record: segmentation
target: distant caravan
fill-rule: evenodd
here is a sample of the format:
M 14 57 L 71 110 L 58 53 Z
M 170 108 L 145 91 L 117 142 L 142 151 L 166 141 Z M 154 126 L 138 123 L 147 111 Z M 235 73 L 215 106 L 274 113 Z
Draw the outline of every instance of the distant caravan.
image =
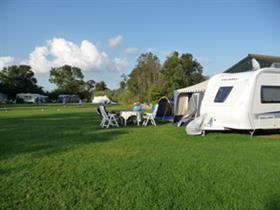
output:
M 250 55 L 224 73 L 215 75 L 209 79 L 199 110 L 197 110 L 198 114 L 188 122 L 186 129 L 187 133 L 191 135 L 203 134 L 205 131 L 218 130 L 229 130 L 233 129 L 240 130 L 248 130 L 253 134 L 255 130 L 262 129 L 267 130 L 280 129 L 280 58 L 273 56 L 266 56 L 251 54 Z M 248 64 L 252 65 L 249 71 L 241 70 L 240 66 L 246 67 L 250 66 Z M 240 73 L 235 73 L 234 69 L 238 69 Z M 270 67 L 261 67 L 265 65 Z

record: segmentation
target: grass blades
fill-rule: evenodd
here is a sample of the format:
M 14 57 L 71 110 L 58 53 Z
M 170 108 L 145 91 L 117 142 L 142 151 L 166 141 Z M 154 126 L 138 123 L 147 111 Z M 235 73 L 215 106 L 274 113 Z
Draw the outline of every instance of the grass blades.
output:
M 0 209 L 240 209 L 280 209 L 280 136 L 257 136 L 250 140 L 249 134 L 210 133 L 205 136 L 187 136 L 183 128 L 177 128 L 169 123 L 159 123 L 158 127 L 150 126 L 133 126 L 118 128 L 100 129 L 99 124 L 101 119 L 96 115 L 95 107 L 88 105 L 43 105 L 39 106 L 29 105 L 0 107 Z M 112 106 L 107 109 L 114 110 L 128 109 L 127 107 Z

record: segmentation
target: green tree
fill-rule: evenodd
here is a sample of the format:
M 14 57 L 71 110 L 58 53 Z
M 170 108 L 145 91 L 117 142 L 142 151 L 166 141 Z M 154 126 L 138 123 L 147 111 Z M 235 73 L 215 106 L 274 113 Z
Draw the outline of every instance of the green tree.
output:
M 12 65 L 14 66 L 4 67 L 2 71 L 0 71 L 0 92 L 2 92 L 7 95 L 9 99 L 15 99 L 17 93 L 37 93 L 42 94 L 43 92 L 42 87 L 41 87 L 37 85 L 37 81 L 32 70 L 30 66 L 26 65 Z
M 165 91 L 164 90 L 161 86 L 157 85 L 152 85 L 149 90 L 149 92 L 148 90 L 150 102 L 155 103 L 157 103 L 159 99 L 160 98 L 165 95 Z
M 80 68 L 67 65 L 64 65 L 64 66 L 56 68 L 52 68 L 50 72 L 50 76 L 49 80 L 50 82 L 55 84 L 59 90 L 65 93 L 72 94 L 79 94 L 84 91 L 85 86 L 85 82 L 83 80 L 84 77 Z
M 128 90 L 136 97 L 139 97 L 140 101 L 150 101 L 151 99 L 149 96 L 149 89 L 154 85 L 159 85 L 160 83 L 160 71 L 161 67 L 160 62 L 157 56 L 150 52 L 143 54 L 138 58 L 136 67 L 133 69 L 129 76 L 129 78 L 127 82 L 127 86 Z
M 86 98 L 89 102 L 91 99 L 95 88 L 96 82 L 93 80 L 89 80 L 85 82 L 84 83 L 84 91 L 83 95 L 85 99 Z
M 128 77 L 126 74 L 122 74 L 121 76 L 122 80 L 120 82 L 120 89 L 122 90 L 126 89 Z
M 88 100 L 86 101 L 90 101 L 92 97 L 96 84 L 97 83 L 93 80 L 87 80 L 89 81 L 84 81 L 83 84 L 83 92 L 82 90 L 79 94 L 79 96 L 82 98 Z
M 101 82 L 97 82 L 95 86 L 95 90 L 98 91 L 103 91 L 108 90 L 106 83 L 103 81 L 99 81 Z
M 193 58 L 192 54 L 187 53 L 183 54 L 180 56 L 178 52 L 175 51 L 168 57 L 164 63 L 161 71 L 163 78 L 164 84 L 163 82 L 163 87 L 165 92 L 168 97 L 172 96 L 175 89 L 181 88 L 195 84 L 200 82 L 204 80 L 204 76 L 202 74 L 202 69 L 203 69 L 201 65 L 197 60 Z
M 89 80 L 85 82 L 85 87 L 86 91 L 90 92 L 94 91 L 96 84 L 97 83 L 93 80 Z

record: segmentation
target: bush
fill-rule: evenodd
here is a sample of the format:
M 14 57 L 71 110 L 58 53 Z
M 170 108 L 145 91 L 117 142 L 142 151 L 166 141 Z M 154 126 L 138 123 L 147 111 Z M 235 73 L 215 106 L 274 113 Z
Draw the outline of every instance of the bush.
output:
M 165 93 L 163 89 L 161 88 L 163 87 L 156 86 L 152 86 L 149 90 L 149 95 L 150 101 L 154 104 L 156 104 L 158 102 L 159 98 L 160 98 L 165 95 Z

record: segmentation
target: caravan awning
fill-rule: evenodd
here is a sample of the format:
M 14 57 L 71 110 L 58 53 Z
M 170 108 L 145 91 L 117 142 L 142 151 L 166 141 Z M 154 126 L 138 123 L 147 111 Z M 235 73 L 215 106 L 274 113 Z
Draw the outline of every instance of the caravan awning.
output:
M 200 83 L 199 83 L 195 85 L 180 89 L 175 90 L 175 92 L 182 93 L 192 93 L 205 91 L 208 83 L 208 80 L 205 81 Z
M 208 84 L 208 80 L 204 81 L 195 85 L 189 86 L 185 88 L 175 90 L 174 93 L 174 114 L 178 113 L 177 112 L 177 108 L 178 108 L 177 106 L 179 95 L 183 93 L 193 93 L 204 92 L 206 89 Z

